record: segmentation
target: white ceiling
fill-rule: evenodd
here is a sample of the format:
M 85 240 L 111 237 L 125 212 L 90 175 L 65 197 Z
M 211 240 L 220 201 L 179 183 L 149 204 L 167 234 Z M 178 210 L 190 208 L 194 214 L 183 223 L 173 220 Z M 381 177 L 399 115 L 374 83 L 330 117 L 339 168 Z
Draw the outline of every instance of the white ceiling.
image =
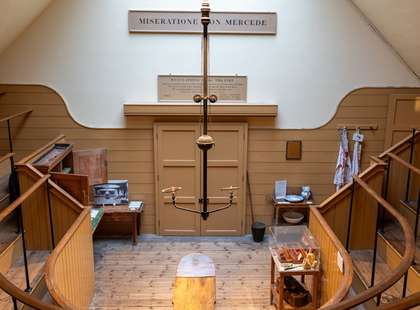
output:
M 46 7 L 52 0 L 0 0 L 0 53 L 8 47 L 31 23 Z
M 370 22 L 381 34 L 385 39 L 396 51 L 420 79 L 420 0 L 350 0 L 357 6 Z M 2 13 L 0 17 L 0 55 L 31 23 L 48 5 L 53 0 L 0 0 L 0 12 Z
M 415 73 L 420 78 L 420 0 L 351 0 L 363 13 L 367 18 L 404 60 Z

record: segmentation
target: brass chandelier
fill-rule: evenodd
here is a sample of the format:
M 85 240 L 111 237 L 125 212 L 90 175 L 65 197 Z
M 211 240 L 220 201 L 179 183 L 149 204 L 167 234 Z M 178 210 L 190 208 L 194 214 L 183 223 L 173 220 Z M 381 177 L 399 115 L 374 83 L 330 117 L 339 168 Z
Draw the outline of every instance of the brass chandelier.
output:
M 198 200 L 202 207 L 200 211 L 177 206 L 176 199 L 176 193 L 183 188 L 176 185 L 162 190 L 162 193 L 171 193 L 172 201 L 172 205 L 177 209 L 188 212 L 200 214 L 203 220 L 207 220 L 210 214 L 227 209 L 232 206 L 235 197 L 234 192 L 239 189 L 239 187 L 229 186 L 230 187 L 221 188 L 222 191 L 229 192 L 228 201 L 226 206 L 213 210 L 209 211 L 208 207 L 209 203 L 208 194 L 208 151 L 214 146 L 215 142 L 213 138 L 208 133 L 208 107 L 209 103 L 216 103 L 218 99 L 216 95 L 209 95 L 208 86 L 208 82 L 209 78 L 208 73 L 208 60 L 209 40 L 208 29 L 210 22 L 210 6 L 208 1 L 203 1 L 201 11 L 201 21 L 203 28 L 203 47 L 203 57 L 202 61 L 203 67 L 203 95 L 198 94 L 193 97 L 194 103 L 202 103 L 203 111 L 202 115 L 203 123 L 201 136 L 196 140 L 196 144 L 202 152 L 202 158 L 203 162 L 202 169 L 202 197 Z

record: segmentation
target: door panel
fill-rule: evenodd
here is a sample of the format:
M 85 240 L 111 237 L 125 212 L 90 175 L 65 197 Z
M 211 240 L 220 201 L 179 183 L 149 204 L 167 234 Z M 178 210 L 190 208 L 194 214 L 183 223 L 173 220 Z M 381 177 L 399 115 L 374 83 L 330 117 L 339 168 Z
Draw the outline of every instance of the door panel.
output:
M 226 124 L 220 125 L 212 124 L 209 128 L 209 134 L 214 138 L 216 143 L 214 149 L 209 151 L 208 173 L 209 211 L 227 206 L 229 192 L 222 192 L 220 188 L 231 186 L 237 186 L 241 188 L 235 193 L 235 197 L 233 205 L 228 209 L 211 214 L 208 220 L 201 222 L 201 231 L 202 235 L 242 235 L 245 212 L 245 181 L 246 167 L 245 169 L 246 158 L 247 124 Z
M 52 181 L 61 187 L 67 192 L 71 195 L 83 205 L 85 206 L 89 205 L 89 191 L 88 176 L 86 175 L 70 174 L 50 172 Z
M 197 214 L 187 212 L 175 209 L 172 204 L 171 194 L 162 194 L 161 189 L 173 186 L 179 186 L 183 189 L 177 192 L 177 205 L 183 208 L 199 210 L 197 191 L 199 187 L 199 154 L 195 145 L 195 141 L 198 136 L 198 127 L 194 125 L 184 125 L 186 126 L 160 124 L 155 126 L 155 165 L 157 181 L 156 182 L 157 186 L 156 190 L 157 196 L 157 226 L 161 235 L 200 235 L 200 219 Z
M 388 112 L 386 137 L 385 150 L 409 135 L 413 128 L 420 128 L 420 96 L 416 95 L 400 95 L 394 95 L 390 96 L 389 108 Z
M 245 215 L 245 174 L 247 130 L 247 124 L 210 124 L 209 134 L 215 138 L 216 144 L 214 148 L 209 151 L 208 174 L 209 211 L 222 207 L 228 204 L 228 193 L 219 190 L 230 185 L 241 187 L 235 197 L 233 206 L 226 210 L 211 214 L 207 221 L 203 221 L 199 214 L 190 213 L 178 210 L 173 207 L 170 194 L 162 194 L 161 189 L 172 186 L 181 186 L 183 190 L 177 191 L 177 205 L 189 209 L 200 210 L 201 206 L 198 201 L 201 196 L 201 175 L 202 171 L 201 160 L 202 153 L 198 148 L 195 142 L 200 134 L 200 128 L 198 124 L 179 123 L 181 124 L 155 124 L 155 153 L 157 217 L 157 224 L 159 228 L 159 233 L 163 235 L 240 235 L 244 233 L 242 225 Z

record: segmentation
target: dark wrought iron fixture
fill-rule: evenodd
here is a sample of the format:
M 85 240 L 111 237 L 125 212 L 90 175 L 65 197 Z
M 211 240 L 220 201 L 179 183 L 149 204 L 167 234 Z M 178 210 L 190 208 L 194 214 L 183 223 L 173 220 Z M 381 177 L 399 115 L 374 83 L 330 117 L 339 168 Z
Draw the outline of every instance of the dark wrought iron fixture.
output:
M 198 94 L 193 97 L 194 102 L 199 103 L 203 105 L 203 109 L 202 120 L 203 118 L 202 134 L 196 141 L 197 145 L 202 152 L 203 165 L 202 166 L 202 198 L 198 199 L 202 207 L 200 211 L 177 206 L 176 201 L 176 193 L 183 188 L 174 186 L 162 190 L 162 193 L 171 193 L 173 206 L 178 209 L 184 211 L 200 214 L 203 220 L 207 220 L 210 214 L 227 209 L 232 206 L 235 197 L 234 192 L 240 188 L 231 186 L 220 189 L 225 192 L 229 192 L 228 201 L 227 205 L 223 207 L 209 211 L 208 207 L 209 203 L 208 194 L 208 152 L 215 144 L 214 140 L 208 133 L 208 103 L 216 103 L 218 99 L 216 95 L 208 95 L 208 56 L 209 42 L 208 27 L 210 23 L 210 7 L 208 1 L 203 1 L 201 11 L 202 15 L 201 20 L 203 27 L 203 58 L 202 62 L 203 66 L 203 95 Z

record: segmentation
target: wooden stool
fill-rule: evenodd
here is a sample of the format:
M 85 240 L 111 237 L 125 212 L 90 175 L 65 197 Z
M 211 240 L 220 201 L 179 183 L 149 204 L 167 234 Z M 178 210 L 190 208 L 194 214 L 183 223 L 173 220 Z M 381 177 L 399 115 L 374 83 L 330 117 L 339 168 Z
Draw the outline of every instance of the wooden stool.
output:
M 213 310 L 215 307 L 216 284 L 215 275 L 215 267 L 211 258 L 201 254 L 193 253 L 182 258 L 178 266 L 174 289 L 173 292 L 173 300 L 174 310 Z

